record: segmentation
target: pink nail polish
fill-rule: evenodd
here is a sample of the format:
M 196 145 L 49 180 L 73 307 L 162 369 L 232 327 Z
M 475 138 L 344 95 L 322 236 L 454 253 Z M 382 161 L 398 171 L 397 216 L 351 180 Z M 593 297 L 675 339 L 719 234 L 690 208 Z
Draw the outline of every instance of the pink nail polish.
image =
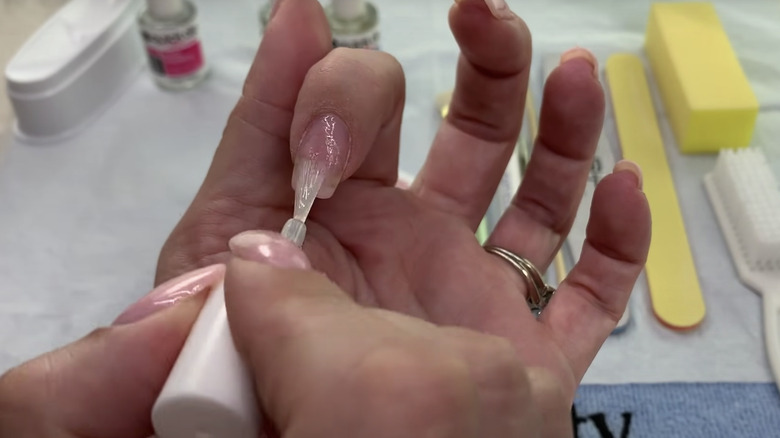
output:
M 234 236 L 229 242 L 230 249 L 234 256 L 246 260 L 271 265 L 282 268 L 305 269 L 310 269 L 311 265 L 305 253 L 294 244 L 277 233 L 262 231 L 247 231 Z
M 124 325 L 134 323 L 162 310 L 173 306 L 183 299 L 196 295 L 213 286 L 224 278 L 225 266 L 221 264 L 216 264 L 187 273 L 161 284 L 118 316 L 112 325 Z
M 295 154 L 292 184 L 295 191 L 308 190 L 313 192 L 303 197 L 314 196 L 324 199 L 331 198 L 344 173 L 351 145 L 351 139 L 347 124 L 339 116 L 332 114 L 324 114 L 314 118 L 308 127 Z
M 598 62 L 594 54 L 586 49 L 579 47 L 575 47 L 564 52 L 561 56 L 560 60 L 560 64 L 563 64 L 573 59 L 583 59 L 591 65 L 594 78 L 598 79 Z

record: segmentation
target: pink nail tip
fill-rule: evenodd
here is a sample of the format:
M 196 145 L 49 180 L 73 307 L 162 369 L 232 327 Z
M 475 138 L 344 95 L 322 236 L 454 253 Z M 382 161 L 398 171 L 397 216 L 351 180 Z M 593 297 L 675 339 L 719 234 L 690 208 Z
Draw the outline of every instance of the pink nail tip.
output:
M 183 299 L 196 295 L 212 287 L 224 277 L 225 266 L 221 264 L 216 264 L 189 272 L 166 282 L 156 287 L 149 293 L 127 309 L 116 318 L 112 325 L 124 325 L 139 321 L 159 311 L 175 305 Z
M 303 269 L 309 269 L 311 266 L 307 256 L 294 244 L 278 233 L 266 231 L 247 231 L 234 236 L 229 242 L 229 247 L 234 256 L 242 259 L 284 268 Z

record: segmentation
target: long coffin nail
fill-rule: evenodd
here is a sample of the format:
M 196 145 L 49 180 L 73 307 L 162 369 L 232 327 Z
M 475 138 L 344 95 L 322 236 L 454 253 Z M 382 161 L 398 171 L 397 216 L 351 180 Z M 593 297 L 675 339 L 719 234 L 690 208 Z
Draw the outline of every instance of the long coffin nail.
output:
M 247 231 L 234 236 L 229 242 L 229 246 L 233 255 L 244 260 L 253 261 L 258 263 L 267 264 L 282 268 L 309 269 L 311 266 L 308 258 L 303 251 L 294 244 L 277 233 L 265 231 Z
M 305 132 L 294 158 L 294 168 L 292 182 L 293 187 L 296 191 L 303 190 L 315 190 L 311 195 L 324 199 L 332 196 L 341 180 L 345 170 L 351 145 L 351 139 L 347 124 L 335 114 L 324 114 L 314 118 Z
M 132 305 L 116 318 L 112 325 L 124 325 L 134 323 L 160 311 L 175 305 L 183 299 L 196 295 L 212 287 L 224 278 L 225 266 L 221 264 L 214 264 L 179 276 L 160 285 L 138 301 Z

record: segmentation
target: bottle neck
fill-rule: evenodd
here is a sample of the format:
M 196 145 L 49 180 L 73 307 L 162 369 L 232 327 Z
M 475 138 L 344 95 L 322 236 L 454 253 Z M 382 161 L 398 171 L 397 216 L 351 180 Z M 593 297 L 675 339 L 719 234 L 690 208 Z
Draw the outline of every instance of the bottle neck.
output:
M 147 0 L 149 14 L 155 18 L 164 20 L 167 19 L 171 19 L 180 16 L 185 11 L 186 5 L 186 0 Z

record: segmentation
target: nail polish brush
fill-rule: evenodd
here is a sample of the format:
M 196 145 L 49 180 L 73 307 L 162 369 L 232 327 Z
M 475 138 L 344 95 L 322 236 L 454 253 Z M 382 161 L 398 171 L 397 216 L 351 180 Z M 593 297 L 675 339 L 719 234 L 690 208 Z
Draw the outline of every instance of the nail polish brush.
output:
M 262 429 L 260 416 L 251 373 L 236 350 L 230 330 L 225 305 L 224 286 L 221 282 L 210 294 L 182 349 L 152 410 L 152 422 L 158 438 L 258 438 Z M 303 155 L 297 159 L 293 179 L 295 194 L 294 215 L 284 225 L 281 234 L 300 248 L 307 232 L 305 222 L 316 198 L 330 196 L 336 184 L 323 183 L 332 176 L 334 162 L 326 151 L 323 158 Z

